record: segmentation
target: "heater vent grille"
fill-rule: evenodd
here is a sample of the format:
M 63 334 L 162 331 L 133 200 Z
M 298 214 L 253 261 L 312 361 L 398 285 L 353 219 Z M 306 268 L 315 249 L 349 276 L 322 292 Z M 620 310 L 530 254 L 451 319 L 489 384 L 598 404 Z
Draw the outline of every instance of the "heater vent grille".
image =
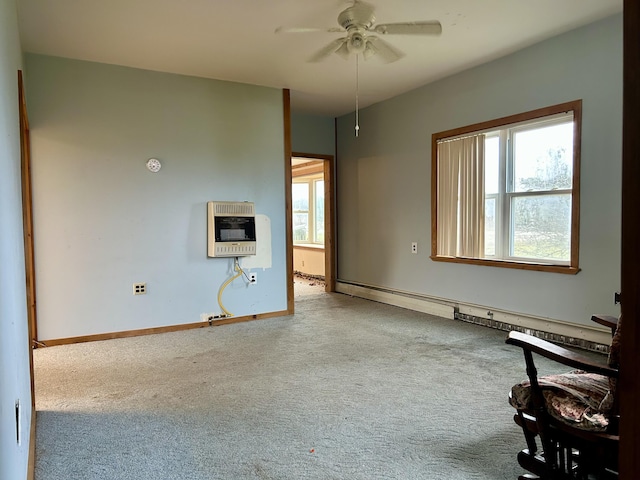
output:
M 255 216 L 254 203 L 244 202 L 214 202 L 214 211 L 215 215 L 230 215 Z
M 229 245 L 223 244 L 217 242 L 215 245 L 215 257 L 235 256 L 239 256 L 256 255 L 256 242 L 248 242 L 237 244 L 233 244 Z

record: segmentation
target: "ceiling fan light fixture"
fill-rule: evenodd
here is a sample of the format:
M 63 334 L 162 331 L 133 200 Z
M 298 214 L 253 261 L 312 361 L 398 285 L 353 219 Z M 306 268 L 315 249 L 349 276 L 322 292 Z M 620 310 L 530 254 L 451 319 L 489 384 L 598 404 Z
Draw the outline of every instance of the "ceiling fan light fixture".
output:
M 358 32 L 350 34 L 347 44 L 348 44 L 348 51 L 352 53 L 357 54 L 361 53 L 365 50 L 366 46 L 366 39 L 364 35 Z
M 350 56 L 350 51 L 348 47 L 348 41 L 344 41 L 341 45 L 335 52 L 337 54 L 345 60 L 347 60 Z
M 375 47 L 371 42 L 367 41 L 362 55 L 365 61 L 372 57 L 376 55 L 377 51 Z

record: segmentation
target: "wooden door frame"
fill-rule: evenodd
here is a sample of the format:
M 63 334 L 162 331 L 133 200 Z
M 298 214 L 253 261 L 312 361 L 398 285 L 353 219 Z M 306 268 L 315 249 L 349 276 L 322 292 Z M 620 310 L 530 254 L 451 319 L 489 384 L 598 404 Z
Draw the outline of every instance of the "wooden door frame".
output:
M 317 154 L 297 152 L 292 152 L 289 162 L 289 171 L 292 171 L 291 160 L 292 157 L 306 158 L 323 162 L 324 192 L 324 201 L 325 219 L 324 223 L 325 233 L 324 257 L 325 275 L 325 292 L 335 292 L 336 275 L 335 228 L 335 181 L 334 177 L 335 165 L 335 157 L 331 155 Z M 290 183 L 292 180 L 292 174 L 290 174 Z M 293 261 L 291 268 L 293 271 Z
M 286 274 L 287 310 L 287 314 L 294 314 L 294 310 L 293 259 L 293 245 L 292 238 L 293 234 L 292 225 L 292 197 L 291 146 L 291 120 L 290 89 L 283 89 L 283 110 L 284 144 L 285 200 L 285 216 Z
M 37 330 L 34 253 L 33 232 L 32 205 L 31 161 L 30 150 L 30 136 L 23 75 L 22 70 L 17 70 L 19 113 L 20 147 L 21 169 L 22 205 L 23 215 L 23 234 L 25 265 L 26 299 L 27 307 L 28 351 L 30 378 L 31 422 L 29 436 L 29 450 L 27 470 L 27 479 L 32 480 L 35 476 L 36 423 L 35 388 L 33 350 L 37 344 Z
M 636 0 L 624 0 L 623 11 L 623 140 L 622 181 L 621 285 L 622 299 L 621 310 L 625 323 L 622 344 L 619 393 L 620 403 L 620 479 L 624 480 L 636 478 L 640 469 L 640 443 L 636 438 L 640 428 L 640 415 L 637 408 L 640 403 L 640 365 L 638 361 L 638 348 L 640 344 L 640 278 L 637 271 L 640 263 L 640 252 L 637 239 L 640 235 L 640 212 L 638 205 L 640 198 L 638 187 L 640 179 L 640 3 Z
M 37 325 L 36 302 L 35 271 L 33 227 L 31 166 L 29 125 L 24 88 L 23 72 L 18 70 L 19 119 L 20 125 L 21 184 L 22 192 L 23 226 L 25 264 L 26 297 L 27 305 L 27 317 L 29 332 L 30 350 L 37 345 Z

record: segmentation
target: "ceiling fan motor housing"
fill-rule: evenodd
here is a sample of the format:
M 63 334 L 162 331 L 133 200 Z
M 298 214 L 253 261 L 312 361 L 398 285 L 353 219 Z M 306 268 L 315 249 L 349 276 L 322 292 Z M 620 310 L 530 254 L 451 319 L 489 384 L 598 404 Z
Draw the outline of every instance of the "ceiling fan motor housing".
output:
M 338 22 L 345 30 L 349 31 L 352 27 L 361 28 L 367 30 L 374 24 L 375 20 L 374 11 L 372 6 L 365 3 L 355 2 L 353 6 L 349 7 L 340 13 L 338 17 Z

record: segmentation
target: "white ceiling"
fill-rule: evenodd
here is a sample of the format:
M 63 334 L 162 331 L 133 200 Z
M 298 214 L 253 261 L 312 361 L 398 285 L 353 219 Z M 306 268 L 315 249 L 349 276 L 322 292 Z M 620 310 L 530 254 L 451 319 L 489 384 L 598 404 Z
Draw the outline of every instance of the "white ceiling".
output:
M 277 26 L 337 27 L 337 14 L 351 4 L 344 0 L 17 0 L 22 46 L 24 51 L 181 74 L 290 89 L 293 112 L 338 116 L 355 110 L 355 57 L 346 61 L 334 54 L 322 63 L 307 63 L 307 59 L 323 46 L 342 35 L 337 33 L 274 34 Z M 359 104 L 361 108 L 392 97 L 473 66 L 489 61 L 550 37 L 622 11 L 622 0 L 367 0 L 375 6 L 377 23 L 386 23 L 438 19 L 444 31 L 440 37 L 388 36 L 384 39 L 406 54 L 400 61 L 384 65 L 374 58 L 360 62 L 359 83 Z

